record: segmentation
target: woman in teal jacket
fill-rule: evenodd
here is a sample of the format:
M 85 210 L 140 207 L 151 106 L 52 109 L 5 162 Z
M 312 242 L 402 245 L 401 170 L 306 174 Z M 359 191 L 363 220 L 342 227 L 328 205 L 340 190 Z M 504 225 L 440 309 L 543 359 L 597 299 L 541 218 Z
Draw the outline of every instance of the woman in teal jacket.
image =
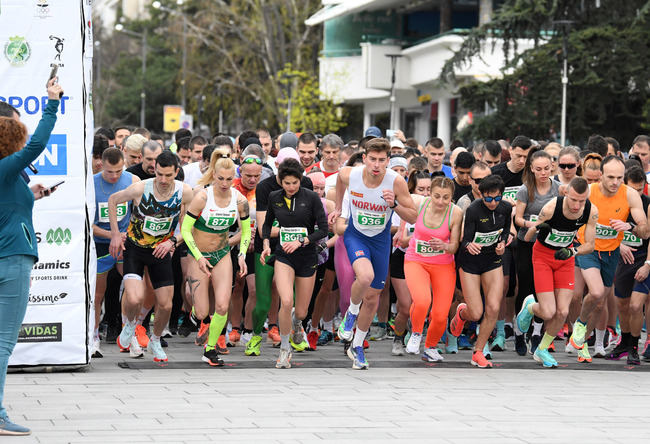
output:
M 7 370 L 9 358 L 15 346 L 28 303 L 31 271 L 34 264 L 38 259 L 37 242 L 32 222 L 32 213 L 35 195 L 21 176 L 21 172 L 43 152 L 56 122 L 56 116 L 63 90 L 53 78 L 48 84 L 47 92 L 49 100 L 38 126 L 27 145 L 28 132 L 25 126 L 16 118 L 0 117 L 0 435 L 28 435 L 31 431 L 10 421 L 2 404 Z

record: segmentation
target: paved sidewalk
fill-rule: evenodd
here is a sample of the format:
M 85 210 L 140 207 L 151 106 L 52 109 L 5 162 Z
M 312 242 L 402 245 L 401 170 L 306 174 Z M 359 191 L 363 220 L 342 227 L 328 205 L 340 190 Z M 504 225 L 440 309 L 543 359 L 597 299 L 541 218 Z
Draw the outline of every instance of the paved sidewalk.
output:
M 18 373 L 8 375 L 5 402 L 12 419 L 33 429 L 31 437 L 0 438 L 1 443 L 135 443 L 168 442 L 172 443 L 229 442 L 410 442 L 487 443 L 640 442 L 647 439 L 647 414 L 650 404 L 647 376 L 650 362 L 630 369 L 624 362 L 608 362 L 594 359 L 592 364 L 577 364 L 575 356 L 555 353 L 563 368 L 545 370 L 529 356 L 520 358 L 511 350 L 493 354 L 496 368 L 483 370 L 470 367 L 470 351 L 444 356 L 446 362 L 434 365 L 422 362 L 418 356 L 390 357 L 391 341 L 372 342 L 367 355 L 372 369 L 354 372 L 339 343 L 293 356 L 291 370 L 278 370 L 273 367 L 279 351 L 263 344 L 261 357 L 244 357 L 242 347 L 231 348 L 224 368 L 211 368 L 200 361 L 201 349 L 193 344 L 193 338 L 173 337 L 167 350 L 170 359 L 168 365 L 156 366 L 149 356 L 138 361 L 118 352 L 116 345 L 103 345 L 104 359 L 95 359 L 87 371 L 52 373 Z

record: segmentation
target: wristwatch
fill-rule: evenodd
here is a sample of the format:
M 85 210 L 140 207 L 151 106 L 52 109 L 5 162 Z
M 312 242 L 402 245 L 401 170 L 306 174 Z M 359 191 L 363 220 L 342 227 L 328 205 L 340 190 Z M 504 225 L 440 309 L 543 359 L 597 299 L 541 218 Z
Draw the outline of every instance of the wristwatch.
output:
M 175 248 L 177 243 L 177 239 L 176 237 L 172 235 L 168 240 L 172 241 L 173 245 L 174 249 Z
M 397 207 L 399 205 L 397 200 L 394 200 L 394 205 L 389 207 L 391 208 L 392 209 L 393 209 Z
M 239 252 L 241 253 L 238 254 L 238 258 L 241 257 L 246 257 L 246 253 Z
M 644 265 L 646 265 L 650 266 L 650 260 L 646 260 L 644 263 Z
M 300 241 L 301 247 L 303 247 L 305 246 L 305 237 L 303 236 L 299 236 L 298 239 L 299 243 Z

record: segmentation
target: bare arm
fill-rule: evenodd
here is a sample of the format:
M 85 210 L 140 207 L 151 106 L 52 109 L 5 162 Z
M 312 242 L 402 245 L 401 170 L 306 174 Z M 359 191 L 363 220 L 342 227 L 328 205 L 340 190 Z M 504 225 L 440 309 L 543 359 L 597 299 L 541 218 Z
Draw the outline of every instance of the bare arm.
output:
M 630 213 L 637 225 L 634 229 L 634 234 L 641 238 L 646 239 L 650 236 L 650 230 L 648 226 L 648 218 L 643 209 L 642 200 L 636 191 L 630 188 L 627 189 L 628 200 L 630 207 Z
M 112 256 L 117 258 L 124 249 L 124 240 L 119 231 L 117 216 L 117 205 L 123 203 L 130 201 L 134 201 L 134 204 L 138 203 L 144 191 L 144 182 L 138 182 L 131 185 L 124 190 L 116 192 L 109 197 L 108 202 L 108 214 L 111 231 L 111 242 L 109 248 L 109 252 Z
M 463 210 L 456 206 L 454 206 L 451 221 L 451 227 L 450 240 L 444 249 L 446 253 L 451 254 L 455 254 L 458 249 L 460 244 L 462 223 L 464 215 Z
M 537 227 L 543 223 L 551 219 L 551 218 L 554 213 L 557 200 L 556 197 L 545 204 L 540 213 L 536 222 L 530 222 L 530 226 L 525 234 L 524 239 L 526 242 L 530 242 L 534 236 L 538 229 Z
M 527 228 L 527 222 L 524 218 L 524 213 L 528 203 L 517 200 L 516 203 L 516 212 L 514 217 L 514 221 L 516 225 L 522 227 Z
M 417 211 L 412 197 L 408 191 L 407 184 L 400 176 L 396 178 L 393 186 L 394 194 L 393 202 L 391 202 L 384 196 L 390 206 L 397 204 L 394 210 L 400 217 L 403 220 L 414 225 L 417 219 Z
M 585 255 L 593 252 L 595 247 L 596 225 L 599 216 L 597 207 L 592 204 L 590 216 L 585 228 L 584 237 L 584 243 L 578 247 L 576 251 L 576 255 Z

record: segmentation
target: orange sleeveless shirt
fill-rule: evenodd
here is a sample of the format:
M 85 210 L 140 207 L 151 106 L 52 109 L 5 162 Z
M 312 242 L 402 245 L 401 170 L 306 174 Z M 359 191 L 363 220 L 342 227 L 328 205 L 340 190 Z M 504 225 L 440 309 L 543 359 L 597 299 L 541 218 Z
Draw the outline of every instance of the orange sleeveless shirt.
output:
M 610 226 L 610 219 L 614 219 L 626 221 L 630 212 L 629 203 L 627 197 L 627 186 L 623 184 L 615 195 L 610 197 L 604 196 L 600 190 L 598 182 L 590 185 L 591 192 L 589 199 L 593 205 L 597 207 L 599 215 L 596 228 L 595 251 L 612 251 L 619 247 L 624 236 L 624 231 L 618 232 Z M 585 224 L 578 230 L 578 242 L 584 243 Z

